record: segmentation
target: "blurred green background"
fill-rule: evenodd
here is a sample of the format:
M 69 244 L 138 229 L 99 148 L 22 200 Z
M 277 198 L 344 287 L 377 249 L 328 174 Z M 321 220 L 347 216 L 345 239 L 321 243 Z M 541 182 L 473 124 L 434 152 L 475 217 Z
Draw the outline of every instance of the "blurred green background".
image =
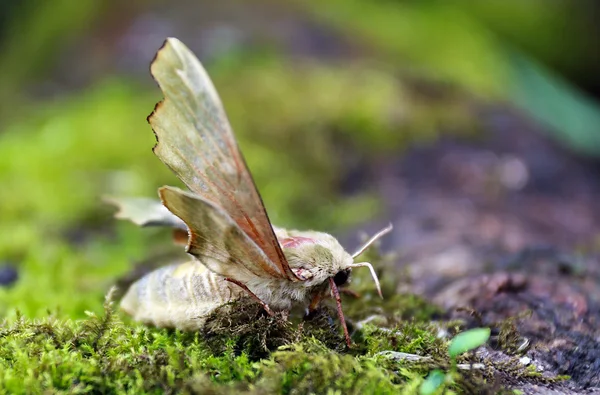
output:
M 486 130 L 479 113 L 491 105 L 519 114 L 575 156 L 595 158 L 600 155 L 599 111 L 600 57 L 596 47 L 600 28 L 594 23 L 600 8 L 594 1 L 405 1 L 399 0 L 261 1 L 106 1 L 28 0 L 0 2 L 0 181 L 0 281 L 0 316 L 11 318 L 17 308 L 28 317 L 39 317 L 59 307 L 61 316 L 79 318 L 88 310 L 100 310 L 103 295 L 116 278 L 129 270 L 133 262 L 154 255 L 170 245 L 168 232 L 139 228 L 112 220 L 113 210 L 100 202 L 101 195 L 156 196 L 157 186 L 179 183 L 151 152 L 155 139 L 145 119 L 162 96 L 147 72 L 152 57 L 167 35 L 179 38 L 198 54 L 214 81 L 274 223 L 283 226 L 349 232 L 369 220 L 386 218 L 380 196 L 363 180 L 378 176 L 367 171 L 369 165 L 392 160 L 413 146 L 436 142 L 442 135 L 485 136 Z

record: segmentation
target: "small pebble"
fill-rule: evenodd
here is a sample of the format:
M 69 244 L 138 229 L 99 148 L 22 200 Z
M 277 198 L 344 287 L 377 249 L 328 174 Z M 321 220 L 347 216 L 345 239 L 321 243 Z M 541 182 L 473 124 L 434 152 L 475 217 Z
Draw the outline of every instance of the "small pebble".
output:
M 530 358 L 525 356 L 526 357 L 523 357 L 519 359 L 520 363 L 526 366 L 527 366 L 531 363 L 531 359 Z
M 18 280 L 18 271 L 14 266 L 10 265 L 0 265 L 0 286 L 4 287 L 8 287 L 14 283 Z

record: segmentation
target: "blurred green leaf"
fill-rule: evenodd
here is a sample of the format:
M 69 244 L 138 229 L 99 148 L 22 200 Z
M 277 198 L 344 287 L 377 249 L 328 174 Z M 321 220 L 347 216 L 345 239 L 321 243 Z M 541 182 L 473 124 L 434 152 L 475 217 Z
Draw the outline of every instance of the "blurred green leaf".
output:
M 511 98 L 520 107 L 526 111 L 535 119 L 548 127 L 548 131 L 555 139 L 579 153 L 592 156 L 600 156 L 600 105 L 572 85 L 555 75 L 533 60 L 522 54 L 513 51 L 511 55 L 512 75 L 512 85 Z
M 475 328 L 458 334 L 451 341 L 448 351 L 450 357 L 454 358 L 463 353 L 477 348 L 486 343 L 490 335 L 490 328 Z
M 358 36 L 362 42 L 379 51 L 383 58 L 406 71 L 415 72 L 433 79 L 451 82 L 478 94 L 490 97 L 503 97 L 505 93 L 505 84 L 508 76 L 506 66 L 496 38 L 478 19 L 470 15 L 453 2 L 443 1 L 376 1 L 354 0 L 331 0 L 315 6 L 313 2 L 298 2 L 319 19 L 352 37 Z
M 70 0 L 55 0 L 51 1 L 33 0 L 22 4 L 15 10 L 5 33 L 6 40 L 2 44 L 2 51 L 3 55 L 0 59 L 0 99 L 14 104 L 15 96 L 19 95 L 24 85 L 39 80 L 40 76 L 47 75 L 53 64 L 61 55 L 60 49 L 65 47 L 66 43 L 72 42 L 79 37 L 81 32 L 91 27 L 93 22 L 108 3 L 97 0 L 74 2 Z M 13 107 L 9 109 L 13 112 L 17 109 Z
M 441 387 L 444 382 L 446 378 L 446 374 L 440 370 L 436 369 L 431 372 L 423 383 L 420 387 L 419 392 L 420 395 L 430 395 L 434 393 Z
M 586 75 L 593 78 L 590 74 L 596 73 L 600 60 L 594 51 L 590 51 L 596 44 L 598 31 L 595 26 L 593 2 L 565 0 L 555 0 L 551 1 L 539 0 L 524 1 L 520 0 L 490 1 L 452 0 L 452 2 L 496 34 L 499 40 L 519 48 L 527 55 L 570 75 Z

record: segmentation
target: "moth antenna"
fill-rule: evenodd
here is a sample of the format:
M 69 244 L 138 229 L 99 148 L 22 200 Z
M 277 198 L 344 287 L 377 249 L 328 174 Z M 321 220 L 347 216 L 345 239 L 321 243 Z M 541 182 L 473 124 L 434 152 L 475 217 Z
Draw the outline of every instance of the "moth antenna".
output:
M 334 280 L 331 276 L 329 279 L 330 286 L 334 297 L 336 301 L 337 309 L 340 322 L 343 328 L 344 333 L 347 345 L 350 349 L 351 345 L 351 341 L 348 330 L 346 324 L 344 315 L 342 310 L 340 294 Z
M 362 254 L 367 248 L 380 238 L 382 237 L 388 233 L 393 229 L 393 226 L 390 222 L 387 227 L 381 230 L 373 236 L 362 246 L 353 254 L 352 253 L 352 258 L 355 258 Z
M 373 267 L 370 263 L 366 262 L 363 262 L 359 263 L 355 263 L 348 266 L 352 268 L 361 267 L 368 267 L 370 271 L 372 277 L 376 285 L 377 290 L 380 297 L 383 299 L 382 292 L 380 287 L 380 283 L 378 279 L 377 275 Z

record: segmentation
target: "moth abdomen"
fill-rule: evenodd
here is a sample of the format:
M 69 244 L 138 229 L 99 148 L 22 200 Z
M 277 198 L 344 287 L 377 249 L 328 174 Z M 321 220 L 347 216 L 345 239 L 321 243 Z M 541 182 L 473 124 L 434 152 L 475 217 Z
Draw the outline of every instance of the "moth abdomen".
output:
M 240 296 L 240 290 L 231 286 L 220 276 L 207 269 L 204 265 L 197 261 L 191 261 L 185 263 L 166 266 L 149 273 L 131 286 L 121 301 L 121 309 L 138 321 L 160 327 L 175 328 L 183 330 L 194 330 L 202 327 L 207 316 L 218 307 Z

